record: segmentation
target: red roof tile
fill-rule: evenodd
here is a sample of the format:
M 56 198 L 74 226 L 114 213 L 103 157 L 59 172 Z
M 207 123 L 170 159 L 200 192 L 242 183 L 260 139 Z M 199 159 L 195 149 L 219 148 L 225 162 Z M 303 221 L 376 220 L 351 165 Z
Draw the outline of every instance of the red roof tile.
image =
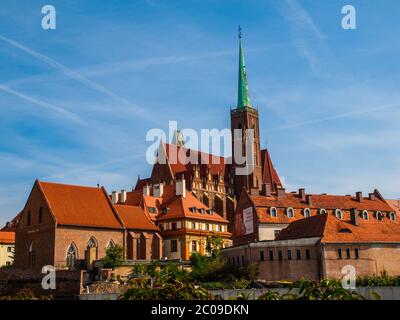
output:
M 276 192 L 276 188 L 275 187 L 276 185 L 282 187 L 284 187 L 283 186 L 277 173 L 273 165 L 271 158 L 267 149 L 263 150 L 261 150 L 262 166 L 262 171 L 263 183 L 267 183 L 271 185 L 271 190 L 272 192 Z
M 340 220 L 330 214 L 324 214 L 292 222 L 287 228 L 282 230 L 277 237 L 276 240 L 285 240 L 306 238 L 313 237 L 321 237 L 321 242 L 326 243 L 369 243 L 373 242 L 377 243 L 388 242 L 400 242 L 400 224 L 394 222 L 388 223 L 377 221 L 369 223 L 362 222 L 357 226 L 349 222 Z
M 15 232 L 5 231 L 0 231 L 0 244 L 14 244 L 15 242 Z
M 69 185 L 55 183 L 43 182 L 37 182 L 42 191 L 58 224 L 65 225 L 73 225 L 99 227 L 122 228 L 122 226 L 113 210 L 111 203 L 106 192 L 103 188 Z
M 114 205 L 118 212 L 123 222 L 127 229 L 151 230 L 156 231 L 160 231 L 150 220 L 142 208 L 138 206 L 134 206 L 124 205 L 118 204 L 120 205 Z
M 299 197 L 298 193 L 286 193 L 278 197 L 275 195 L 269 197 L 261 195 L 249 195 L 256 208 L 257 215 L 262 223 L 289 223 L 295 220 L 303 219 L 302 209 L 307 208 L 311 208 L 311 215 L 316 215 L 318 209 L 324 209 L 332 211 L 336 209 L 339 209 L 348 211 L 354 208 L 360 211 L 366 210 L 370 212 L 380 211 L 385 212 L 389 212 L 394 210 L 385 201 L 376 196 L 374 200 L 370 200 L 369 198 L 363 198 L 361 203 L 354 198 L 355 197 L 349 196 L 313 194 L 312 195 L 312 205 L 309 205 Z M 288 218 L 285 211 L 289 207 L 295 208 L 295 214 L 294 218 Z M 278 217 L 272 217 L 268 209 L 272 207 L 278 208 Z M 350 218 L 345 216 L 345 220 Z

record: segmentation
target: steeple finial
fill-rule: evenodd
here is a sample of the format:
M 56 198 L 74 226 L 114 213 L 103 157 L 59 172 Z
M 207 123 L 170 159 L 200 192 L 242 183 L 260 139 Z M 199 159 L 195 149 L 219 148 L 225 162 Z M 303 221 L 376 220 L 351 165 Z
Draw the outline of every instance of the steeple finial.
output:
M 238 30 L 239 34 L 239 68 L 238 91 L 238 103 L 237 108 L 239 109 L 243 109 L 247 107 L 247 106 L 251 106 L 250 101 L 250 99 L 248 93 L 248 84 L 246 72 L 246 69 L 244 61 L 244 55 L 242 45 L 242 29 L 240 25 L 239 26 Z

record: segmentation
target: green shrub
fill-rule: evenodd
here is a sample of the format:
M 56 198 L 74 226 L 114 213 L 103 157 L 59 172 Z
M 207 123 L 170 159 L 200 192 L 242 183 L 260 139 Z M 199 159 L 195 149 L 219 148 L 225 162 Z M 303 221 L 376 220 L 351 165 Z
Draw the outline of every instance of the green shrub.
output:
M 121 265 L 123 261 L 124 255 L 124 250 L 122 246 L 118 245 L 112 245 L 114 246 L 109 246 L 106 250 L 106 256 L 102 259 L 105 268 L 110 268 L 114 269 L 116 267 Z

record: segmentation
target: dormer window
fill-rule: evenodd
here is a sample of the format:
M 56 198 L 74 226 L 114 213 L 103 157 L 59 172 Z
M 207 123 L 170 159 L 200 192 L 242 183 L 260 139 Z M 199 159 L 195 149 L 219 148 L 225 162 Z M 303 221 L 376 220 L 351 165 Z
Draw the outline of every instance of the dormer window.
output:
M 343 228 L 339 230 L 339 233 L 352 233 L 350 229 L 346 228 Z
M 367 210 L 363 210 L 362 215 L 363 220 L 369 220 L 369 215 Z
M 152 214 L 156 214 L 157 212 L 157 211 L 155 207 L 147 207 L 148 212 Z
M 293 208 L 292 207 L 288 207 L 286 210 L 286 213 L 289 218 L 293 218 L 295 213 Z
M 343 217 L 342 212 L 340 209 L 336 209 L 335 211 L 335 215 L 337 219 L 342 220 Z
M 211 215 L 213 214 L 213 210 L 212 209 L 208 209 L 207 212 L 210 216 Z
M 382 211 L 376 211 L 375 216 L 376 214 L 376 218 L 380 221 L 384 220 L 383 219 L 383 216 L 381 212 Z
M 319 208 L 319 214 L 326 214 L 326 209 L 321 208 L 320 210 Z
M 389 219 L 392 221 L 396 221 L 396 216 L 394 212 L 390 212 L 389 215 Z
M 278 213 L 277 214 L 277 209 L 274 207 L 272 207 L 269 209 L 271 217 L 277 217 Z
M 169 208 L 166 207 L 162 208 L 162 212 L 161 210 L 162 214 L 167 214 L 169 210 Z
M 197 208 L 196 207 L 192 207 L 188 209 L 193 213 L 196 213 L 197 212 Z
M 202 214 L 206 213 L 205 212 L 205 209 L 204 208 L 201 208 L 197 210 Z
M 303 210 L 303 214 L 305 218 L 310 217 L 311 215 L 311 210 L 308 208 L 304 208 Z

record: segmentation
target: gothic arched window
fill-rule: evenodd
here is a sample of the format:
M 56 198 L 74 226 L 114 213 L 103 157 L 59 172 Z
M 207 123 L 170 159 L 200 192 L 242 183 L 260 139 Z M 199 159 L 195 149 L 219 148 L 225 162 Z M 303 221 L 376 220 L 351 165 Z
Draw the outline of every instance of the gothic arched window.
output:
M 30 245 L 29 246 L 28 253 L 29 251 L 29 262 L 31 266 L 35 266 L 36 264 L 36 247 L 34 241 L 31 241 Z
M 77 249 L 74 243 L 71 243 L 67 251 L 66 258 L 66 263 L 67 267 L 72 268 L 76 267 L 77 263 L 78 255 Z
M 91 237 L 88 242 L 87 245 L 88 248 L 97 248 L 98 244 L 97 246 L 97 240 L 93 237 Z
M 108 244 L 107 247 L 108 248 L 116 247 L 115 246 L 115 242 L 111 239 Z

